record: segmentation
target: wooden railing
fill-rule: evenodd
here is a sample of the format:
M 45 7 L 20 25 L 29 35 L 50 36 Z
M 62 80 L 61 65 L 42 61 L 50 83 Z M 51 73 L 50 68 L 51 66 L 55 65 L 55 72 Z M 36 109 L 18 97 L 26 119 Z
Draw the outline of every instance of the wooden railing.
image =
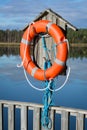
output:
M 10 101 L 0 100 L 0 130 L 4 130 L 4 126 L 3 128 L 4 123 L 3 123 L 5 119 L 4 114 L 4 109 L 8 108 L 7 109 L 8 121 L 7 120 L 8 126 L 7 124 L 8 130 L 15 130 L 15 110 L 18 109 L 20 110 L 20 130 L 31 130 L 28 126 L 28 122 L 32 120 L 27 118 L 29 118 L 28 116 L 28 114 L 29 116 L 28 111 L 32 110 L 33 114 L 33 122 L 30 124 L 33 124 L 33 128 L 31 129 L 36 130 L 44 130 L 44 128 L 42 128 L 41 123 L 41 111 L 43 107 L 43 105 L 31 103 L 23 102 Z M 61 130 L 69 130 L 70 128 L 70 119 L 73 115 L 75 118 L 75 130 L 83 130 L 87 129 L 86 122 L 87 122 L 86 117 L 87 119 L 87 110 L 83 110 L 70 108 L 60 107 L 51 107 L 50 110 L 50 117 L 52 121 L 52 126 L 51 130 L 55 130 L 55 125 L 58 125 L 57 121 L 55 121 L 55 115 L 58 114 L 62 116 L 60 116 L 61 124 L 60 122 L 61 126 Z M 16 129 L 19 130 L 19 128 Z

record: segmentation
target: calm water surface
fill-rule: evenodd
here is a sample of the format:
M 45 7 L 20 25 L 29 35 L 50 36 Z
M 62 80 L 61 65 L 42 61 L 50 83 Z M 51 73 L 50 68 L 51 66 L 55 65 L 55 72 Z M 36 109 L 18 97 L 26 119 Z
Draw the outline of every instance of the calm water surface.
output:
M 42 99 L 43 97 L 43 92 L 37 91 L 30 87 L 26 80 L 24 75 L 23 68 L 17 68 L 17 64 L 21 63 L 21 60 L 18 54 L 15 55 L 11 54 L 8 55 L 4 53 L 0 57 L 0 100 L 10 100 L 23 101 L 37 103 L 43 103 Z M 70 66 L 71 70 L 71 72 L 67 83 L 64 87 L 64 88 L 59 91 L 54 93 L 54 104 L 57 106 L 73 107 L 74 108 L 87 109 L 87 100 L 86 102 L 87 96 L 87 57 L 83 56 L 84 57 L 80 56 L 77 57 L 73 56 L 75 57 L 70 57 L 67 62 L 67 65 Z M 65 79 L 65 76 L 60 76 L 57 81 L 56 84 L 57 88 L 58 87 L 62 84 L 64 79 Z M 38 84 L 37 82 L 37 86 L 38 86 L 42 85 L 42 81 L 41 84 Z M 35 82 L 34 80 L 33 84 Z M 32 78 L 31 80 L 33 80 Z M 36 83 L 35 84 L 36 86 Z

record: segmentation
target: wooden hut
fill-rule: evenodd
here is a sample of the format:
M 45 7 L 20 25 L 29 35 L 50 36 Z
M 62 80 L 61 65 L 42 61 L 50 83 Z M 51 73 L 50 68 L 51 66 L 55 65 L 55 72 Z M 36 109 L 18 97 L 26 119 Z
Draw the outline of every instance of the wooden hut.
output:
M 55 13 L 54 11 L 50 9 L 46 9 L 46 10 L 40 13 L 34 20 L 34 22 L 42 19 L 47 20 L 49 20 L 54 23 L 58 25 L 62 30 L 65 36 L 67 36 L 67 28 L 70 28 L 75 31 L 78 29 L 70 23 L 59 15 L 60 14 Z M 36 44 L 34 48 L 34 54 L 33 52 L 35 59 L 34 57 L 34 61 L 35 61 L 38 66 L 39 64 L 39 67 L 43 69 L 44 63 L 44 58 L 42 57 L 46 57 L 46 55 L 42 45 L 42 41 L 40 38 L 39 43 L 40 44 Z M 47 48 L 48 46 L 49 53 L 48 51 L 49 55 L 49 56 L 52 62 L 54 61 L 55 57 L 54 58 L 54 54 L 56 50 L 55 47 L 53 51 L 53 45 L 54 41 L 52 37 L 47 37 L 46 39 L 45 37 Z M 28 25 L 22 30 L 25 31 L 27 29 Z

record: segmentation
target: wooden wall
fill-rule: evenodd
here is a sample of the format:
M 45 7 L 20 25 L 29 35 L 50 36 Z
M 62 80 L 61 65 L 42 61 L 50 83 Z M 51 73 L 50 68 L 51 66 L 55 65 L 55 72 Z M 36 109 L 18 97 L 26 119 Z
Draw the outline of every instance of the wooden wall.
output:
M 42 39 L 40 39 L 38 45 L 37 43 L 34 50 L 35 60 L 36 60 L 38 65 L 39 65 L 39 67 L 43 69 L 44 63 L 44 58 L 42 57 L 46 57 L 45 52 L 42 45 Z M 42 18 L 42 19 L 46 20 L 46 19 L 51 21 L 53 23 L 57 24 L 59 27 L 60 25 L 60 27 L 65 35 L 66 37 L 66 27 L 67 29 L 66 25 L 63 20 L 62 20 L 54 15 L 50 13 L 49 13 Z M 49 56 L 52 61 L 52 64 L 55 58 L 54 57 L 53 45 L 55 42 L 52 37 L 47 37 L 46 39 L 45 37 L 46 43 L 46 44 L 48 48 L 50 51 L 49 52 Z M 56 47 L 55 50 L 56 52 Z

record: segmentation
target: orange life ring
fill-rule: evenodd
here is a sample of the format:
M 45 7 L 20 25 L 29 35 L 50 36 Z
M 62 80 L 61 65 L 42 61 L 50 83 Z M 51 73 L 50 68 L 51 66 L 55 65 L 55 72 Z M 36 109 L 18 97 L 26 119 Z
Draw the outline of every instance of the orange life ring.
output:
M 35 23 L 30 25 L 30 27 L 26 29 L 23 35 L 20 46 L 20 55 L 23 61 L 23 65 L 27 72 L 35 78 L 39 80 L 46 80 L 46 79 L 48 80 L 55 77 L 60 74 L 63 70 L 67 59 L 68 51 L 67 46 L 67 42 L 65 41 L 65 37 L 63 33 L 59 27 L 55 24 L 50 22 L 51 21 L 45 20 L 41 20 L 36 22 Z M 37 67 L 34 63 L 31 57 L 30 52 L 30 42 L 34 39 L 35 35 L 39 34 L 40 33 L 47 33 L 52 36 L 53 40 L 54 39 L 56 46 L 57 44 L 56 51 L 57 49 L 56 53 L 57 51 L 56 56 L 56 58 L 52 66 L 46 70 L 44 72 L 44 70 Z M 29 30 L 29 34 L 28 36 L 28 32 Z

